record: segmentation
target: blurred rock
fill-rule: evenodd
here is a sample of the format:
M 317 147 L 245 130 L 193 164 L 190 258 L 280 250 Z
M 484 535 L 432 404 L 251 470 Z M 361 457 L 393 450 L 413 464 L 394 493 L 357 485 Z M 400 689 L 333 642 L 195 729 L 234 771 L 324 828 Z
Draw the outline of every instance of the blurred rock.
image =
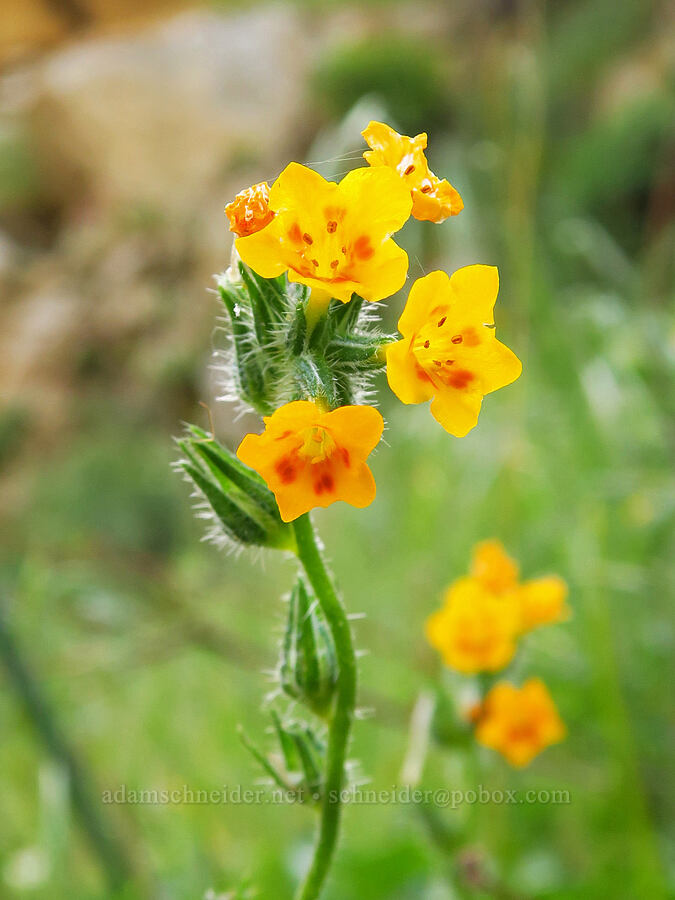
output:
M 181 406 L 208 389 L 208 381 L 199 382 L 218 303 L 207 292 L 213 274 L 228 265 L 231 241 L 222 207 L 237 190 L 257 180 L 274 178 L 289 157 L 301 155 L 305 141 L 303 96 L 311 45 L 301 18 L 294 9 L 275 5 L 237 14 L 191 11 L 131 35 L 83 38 L 0 77 L 0 120 L 10 124 L 18 160 L 25 144 L 39 179 L 13 206 L 0 211 L 0 281 L 4 293 L 0 315 L 0 393 L 9 405 L 27 409 L 36 434 L 53 442 L 91 391 L 104 391 L 106 401 L 179 420 Z
M 276 163 L 296 144 L 297 123 L 301 115 L 307 51 L 299 21 L 290 8 L 274 6 L 230 17 L 200 11 L 182 14 L 166 23 L 134 35 L 85 42 L 61 50 L 46 60 L 39 73 L 39 97 L 33 121 L 46 158 L 83 173 L 98 201 L 107 205 L 148 204 L 171 214 L 194 210 L 233 167 L 247 161 L 273 170 Z

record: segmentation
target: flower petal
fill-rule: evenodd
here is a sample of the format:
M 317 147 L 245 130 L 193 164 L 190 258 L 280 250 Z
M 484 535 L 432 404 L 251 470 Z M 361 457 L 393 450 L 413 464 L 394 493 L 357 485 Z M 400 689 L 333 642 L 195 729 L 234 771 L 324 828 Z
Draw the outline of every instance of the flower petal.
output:
M 274 219 L 271 223 L 261 230 L 250 235 L 236 239 L 235 244 L 236 249 L 243 262 L 259 275 L 264 278 L 274 278 L 283 273 L 288 267 L 283 245 L 279 235 L 279 219 Z
M 477 391 L 470 391 L 444 387 L 435 395 L 430 408 L 431 413 L 447 432 L 457 437 L 464 437 L 477 423 L 482 403 L 482 394 Z
M 274 183 L 270 191 L 269 206 L 276 212 L 291 209 L 301 209 L 306 205 L 308 197 L 319 203 L 335 196 L 339 187 L 333 182 L 329 182 L 318 173 L 308 167 L 292 161 L 281 173 Z
M 434 386 L 429 378 L 417 362 L 410 349 L 412 340 L 408 338 L 388 345 L 386 349 L 387 367 L 386 372 L 389 385 L 394 394 L 405 404 L 417 404 L 429 400 L 434 394 Z
M 409 190 L 395 172 L 387 167 L 368 168 L 363 167 L 352 170 L 344 177 L 339 186 L 340 192 L 347 209 L 344 223 L 356 232 L 360 229 L 376 241 L 380 241 L 399 230 L 410 217 L 412 202 Z
M 381 246 L 371 259 L 359 263 L 357 274 L 358 282 L 351 282 L 355 285 L 354 290 L 367 301 L 375 302 L 391 296 L 403 287 L 407 276 L 408 266 L 408 254 L 392 240 L 388 238 Z
M 493 336 L 486 343 L 486 351 L 481 362 L 480 372 L 482 389 L 485 395 L 514 382 L 522 374 L 522 363 L 513 351 Z
M 450 297 L 452 305 L 452 314 L 459 322 L 489 324 L 494 324 L 493 309 L 497 298 L 499 286 L 499 279 L 498 270 L 495 266 L 479 265 L 471 265 L 459 269 L 449 278 Z
M 406 337 L 410 337 L 427 323 L 434 307 L 447 303 L 450 298 L 450 278 L 445 272 L 438 270 L 416 280 L 412 286 L 403 312 L 398 322 L 398 330 Z
M 337 444 L 344 448 L 349 448 L 349 452 L 364 459 L 370 454 L 380 441 L 384 426 L 383 418 L 376 408 L 364 405 L 352 405 L 340 407 L 321 416 L 320 424 L 330 432 Z

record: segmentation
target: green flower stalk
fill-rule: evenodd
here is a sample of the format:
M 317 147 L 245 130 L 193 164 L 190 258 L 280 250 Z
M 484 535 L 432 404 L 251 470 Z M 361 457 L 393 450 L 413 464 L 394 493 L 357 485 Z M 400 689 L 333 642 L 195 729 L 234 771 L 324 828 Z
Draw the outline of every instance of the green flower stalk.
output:
M 216 280 L 228 344 L 217 356 L 222 397 L 264 417 L 263 433 L 245 435 L 235 454 L 195 425 L 177 442 L 183 455 L 176 465 L 193 487 L 198 514 L 209 521 L 208 537 L 221 547 L 278 549 L 295 555 L 302 567 L 288 604 L 288 618 L 277 668 L 280 709 L 272 709 L 272 723 L 284 765 L 260 750 L 246 735 L 241 738 L 273 782 L 320 812 L 313 859 L 296 900 L 316 900 L 322 892 L 335 852 L 341 819 L 341 800 L 348 783 L 345 764 L 356 704 L 357 670 L 348 617 L 322 555 L 309 512 L 341 500 L 361 509 L 375 500 L 376 484 L 367 459 L 380 441 L 385 421 L 372 403 L 374 376 L 386 368 L 391 390 L 407 405 L 433 400 L 432 413 L 448 432 L 462 436 L 475 425 L 483 396 L 517 378 L 521 367 L 515 356 L 494 338 L 492 311 L 497 296 L 497 271 L 489 266 L 469 266 L 450 277 L 436 271 L 415 284 L 399 323 L 402 338 L 381 332 L 375 304 L 402 289 L 407 278 L 408 256 L 392 237 L 411 216 L 440 223 L 463 208 L 457 191 L 430 171 L 423 153 L 427 136 L 404 137 L 378 122 L 363 132 L 371 148 L 366 155 L 368 166 L 351 171 L 340 183 L 329 182 L 305 166 L 291 162 L 270 189 L 264 182 L 241 192 L 225 210 L 236 238 L 230 269 Z

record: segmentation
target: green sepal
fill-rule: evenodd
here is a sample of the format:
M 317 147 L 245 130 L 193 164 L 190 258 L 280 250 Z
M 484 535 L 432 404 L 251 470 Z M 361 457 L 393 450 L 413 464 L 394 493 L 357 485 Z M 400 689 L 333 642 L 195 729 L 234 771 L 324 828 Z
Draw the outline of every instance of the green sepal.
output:
M 275 784 L 293 797 L 295 801 L 303 803 L 309 802 L 316 803 L 321 799 L 323 780 L 322 772 L 324 766 L 325 746 L 307 723 L 297 721 L 283 722 L 275 711 L 270 710 L 275 735 L 282 753 L 278 765 L 274 760 L 274 754 L 269 756 L 262 752 L 239 725 L 238 732 L 242 742 L 265 772 L 271 777 Z
M 179 461 L 178 465 L 206 499 L 227 536 L 233 541 L 248 546 L 259 546 L 292 551 L 296 550 L 293 527 L 281 520 L 275 498 L 261 478 L 226 448 L 195 426 L 189 426 L 189 436 L 176 440 L 186 458 Z
M 333 301 L 329 307 L 328 315 L 330 323 L 330 335 L 337 334 L 347 334 L 357 325 L 360 313 L 364 303 L 364 299 L 354 293 L 350 302 L 346 304 L 339 301 Z
M 379 336 L 368 334 L 351 334 L 347 336 L 335 336 L 326 347 L 326 355 L 332 357 L 341 362 L 354 364 L 358 366 L 365 363 L 374 367 L 380 367 L 385 363 L 378 351 L 393 339 L 388 336 Z
M 256 336 L 260 345 L 265 346 L 272 336 L 276 325 L 282 321 L 286 306 L 285 283 L 283 277 L 276 279 L 264 279 L 239 261 L 238 269 L 247 292 L 252 312 Z
M 297 753 L 295 743 L 289 733 L 284 729 L 277 711 L 271 708 L 270 713 L 275 734 L 283 757 L 285 770 L 290 773 L 298 770 L 300 766 L 300 760 Z
M 332 409 L 339 405 L 333 372 L 324 358 L 305 353 L 295 359 L 294 376 L 296 387 L 297 399 L 321 399 L 328 407 Z
M 273 410 L 267 397 L 265 373 L 265 363 L 255 330 L 255 318 L 250 310 L 250 302 L 247 293 L 239 286 L 232 286 L 226 289 L 221 283 L 218 287 L 219 293 L 230 319 L 234 349 L 237 379 L 240 396 L 255 409 L 264 415 L 270 414 Z
M 311 799 L 316 802 L 321 799 L 321 795 L 323 784 L 322 770 L 323 766 L 323 755 L 320 751 L 320 745 L 310 726 L 304 723 L 294 723 L 288 727 L 287 731 L 294 743 L 301 764 L 303 780 L 303 786 L 309 793 Z
M 293 356 L 299 356 L 303 351 L 305 345 L 307 330 L 307 323 L 305 313 L 305 301 L 301 300 L 297 302 L 290 321 L 286 337 L 286 347 Z
M 265 545 L 267 536 L 264 529 L 253 519 L 248 515 L 198 469 L 189 462 L 184 462 L 182 466 L 185 472 L 204 495 L 226 532 L 232 539 L 246 545 Z
M 302 578 L 298 578 L 289 598 L 287 623 L 282 642 L 278 671 L 281 686 L 285 693 L 303 703 L 318 716 L 324 717 L 331 707 L 338 675 L 338 664 L 333 640 L 318 602 Z
M 283 775 L 271 762 L 250 738 L 240 724 L 237 729 L 240 739 L 242 743 L 267 774 L 271 777 L 276 785 L 286 791 L 294 790 L 286 781 Z
M 188 429 L 194 438 L 190 443 L 191 449 L 203 459 L 209 467 L 216 478 L 220 480 L 227 479 L 242 490 L 279 524 L 283 525 L 275 498 L 262 478 L 258 473 L 248 467 L 233 453 L 197 426 L 188 425 Z

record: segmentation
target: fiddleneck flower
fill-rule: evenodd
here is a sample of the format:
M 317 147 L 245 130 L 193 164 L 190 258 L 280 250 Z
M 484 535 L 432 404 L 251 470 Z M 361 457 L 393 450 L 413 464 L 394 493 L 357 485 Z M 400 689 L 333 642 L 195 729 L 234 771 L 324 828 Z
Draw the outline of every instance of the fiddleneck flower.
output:
M 237 240 L 236 247 L 243 261 L 262 277 L 271 279 L 287 271 L 289 280 L 304 284 L 347 303 L 355 292 L 368 301 L 382 300 L 399 290 L 404 284 L 408 266 L 407 254 L 390 237 L 409 219 L 412 203 L 410 194 L 395 173 L 386 168 L 353 170 L 339 183 L 330 182 L 314 171 L 297 163 L 290 163 L 270 189 L 269 207 L 275 214 L 273 220 L 262 230 Z
M 431 413 L 448 432 L 462 438 L 476 425 L 483 396 L 515 381 L 521 373 L 522 365 L 513 352 L 495 338 L 493 310 L 498 290 L 498 272 L 494 266 L 472 265 L 458 270 L 450 277 L 442 271 L 435 271 L 415 282 L 397 326 L 404 338 L 387 347 L 387 376 L 390 387 L 403 403 L 416 404 L 432 399 Z
M 478 742 L 501 753 L 513 767 L 524 767 L 545 748 L 562 740 L 567 732 L 544 682 L 537 678 L 530 678 L 520 689 L 506 682 L 500 682 L 493 687 L 473 715 L 477 723 L 475 734 Z
M 274 213 L 269 207 L 269 188 L 266 181 L 252 186 L 238 193 L 232 202 L 225 207 L 225 212 L 230 224 L 230 230 L 240 237 L 251 235 L 262 229 L 271 222 L 274 217 Z
M 523 633 L 543 625 L 558 623 L 570 617 L 570 611 L 566 604 L 568 589 L 564 580 L 555 574 L 519 582 L 519 566 L 506 552 L 502 544 L 496 540 L 488 540 L 480 543 L 474 548 L 470 573 L 488 589 L 505 602 L 517 608 L 519 620 L 519 632 Z
M 426 623 L 426 635 L 429 642 L 441 655 L 445 665 L 465 674 L 496 671 L 503 668 L 511 661 L 516 649 L 516 638 L 518 631 L 518 613 L 514 606 L 504 602 L 474 578 L 461 578 L 447 590 L 443 607 L 429 617 Z
M 363 154 L 371 167 L 387 166 L 395 171 L 410 191 L 413 201 L 412 214 L 415 219 L 441 223 L 451 216 L 457 215 L 463 208 L 462 198 L 453 186 L 445 179 L 441 180 L 430 170 L 424 151 L 427 146 L 427 133 L 422 133 L 413 138 L 402 135 L 384 123 L 371 121 L 362 134 L 371 149 Z
M 313 401 L 295 401 L 285 405 L 264 419 L 265 431 L 261 435 L 247 434 L 237 450 L 238 457 L 261 475 L 275 496 L 282 520 L 288 523 L 314 507 L 326 507 L 339 499 L 359 508 L 367 507 L 375 497 L 376 483 L 365 460 L 379 442 L 383 429 L 383 418 L 373 406 L 345 406 L 329 411 Z

